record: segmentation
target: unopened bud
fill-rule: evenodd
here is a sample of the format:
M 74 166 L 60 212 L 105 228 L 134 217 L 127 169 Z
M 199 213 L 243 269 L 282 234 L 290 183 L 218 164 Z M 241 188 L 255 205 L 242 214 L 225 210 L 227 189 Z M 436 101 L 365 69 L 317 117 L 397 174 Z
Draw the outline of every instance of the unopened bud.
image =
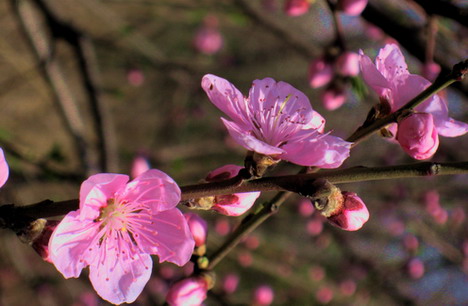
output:
M 329 211 L 327 216 L 325 215 L 330 223 L 344 230 L 350 231 L 354 231 L 359 229 L 368 221 L 369 217 L 369 212 L 366 206 L 362 200 L 355 193 L 349 192 L 342 192 L 342 203 L 340 208 L 340 205 L 336 205 L 336 209 L 333 211 Z
M 207 295 L 208 285 L 206 280 L 202 277 L 190 277 L 177 282 L 172 285 L 167 293 L 166 300 L 169 305 L 174 306 L 199 305 L 206 299 Z
M 270 286 L 266 285 L 262 285 L 262 286 L 257 287 L 254 292 L 253 303 L 255 305 L 264 306 L 269 305 L 273 302 L 274 298 L 274 292 L 272 288 Z
M 310 5 L 310 4 L 309 0 L 287 0 L 285 3 L 284 10 L 287 15 L 292 16 L 299 16 L 304 14 L 308 12 Z
M 195 246 L 199 247 L 205 244 L 207 236 L 207 222 L 198 215 L 194 213 L 189 212 L 184 214 L 184 216 L 186 219 L 190 230 L 192 234 L 195 241 Z
M 49 251 L 48 246 L 50 237 L 57 226 L 59 222 L 55 220 L 37 219 L 30 223 L 28 227 L 19 234 L 19 237 L 21 241 L 28 244 L 32 246 L 35 251 L 46 261 L 50 262 L 49 255 Z

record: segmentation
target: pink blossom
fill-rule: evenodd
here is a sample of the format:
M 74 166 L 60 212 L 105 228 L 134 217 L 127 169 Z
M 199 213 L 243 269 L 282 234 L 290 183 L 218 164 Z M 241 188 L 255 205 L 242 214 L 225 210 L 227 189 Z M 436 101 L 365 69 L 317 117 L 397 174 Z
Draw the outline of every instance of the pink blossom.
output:
M 417 237 L 412 234 L 406 234 L 403 238 L 403 243 L 406 249 L 410 251 L 415 251 L 417 250 L 419 246 L 419 242 L 417 238 Z
M 286 0 L 284 8 L 285 13 L 290 16 L 299 16 L 304 14 L 307 13 L 310 7 L 310 3 L 309 0 Z
M 141 154 L 139 154 L 133 159 L 131 167 L 131 177 L 134 178 L 138 177 L 138 176 L 147 171 L 151 168 L 150 164 L 147 158 Z
M 325 271 L 323 267 L 317 265 L 313 265 L 309 270 L 309 276 L 312 280 L 317 282 L 323 280 L 325 276 Z
M 352 16 L 356 16 L 360 15 L 367 5 L 368 1 L 369 0 L 339 0 L 339 6 L 342 11 L 346 14 Z
M 351 144 L 337 137 L 322 133 L 324 128 L 325 120 L 322 116 L 313 110 L 308 99 L 304 94 L 285 82 L 277 82 L 270 78 L 254 81 L 248 98 L 244 98 L 237 88 L 226 80 L 212 75 L 204 75 L 202 82 L 202 86 L 212 102 L 222 111 L 230 117 L 233 121 L 222 119 L 231 136 L 235 139 L 237 143 L 252 151 L 305 166 L 315 166 L 323 168 L 338 168 L 348 156 Z
M 254 292 L 253 303 L 255 305 L 264 306 L 269 305 L 273 302 L 274 298 L 274 292 L 272 288 L 270 286 L 266 285 L 262 285 L 258 287 L 257 287 Z
M 369 212 L 366 206 L 362 200 L 355 193 L 349 192 L 342 192 L 344 199 L 343 206 L 338 212 L 327 218 L 330 223 L 344 230 L 350 231 L 354 231 L 358 230 L 368 221 L 369 217 Z
M 346 100 L 346 96 L 344 92 L 333 88 L 329 88 L 324 91 L 320 96 L 323 105 L 325 109 L 331 111 L 335 110 L 339 108 L 344 104 Z
M 337 58 L 337 59 L 335 63 L 336 69 L 341 75 L 346 76 L 356 76 L 358 75 L 360 70 L 359 64 L 359 60 L 360 58 L 358 53 L 348 51 L 343 53 Z
M 405 152 L 413 158 L 420 160 L 429 158 L 435 154 L 439 144 L 439 140 L 436 128 L 435 128 L 432 115 L 427 113 L 415 113 L 404 119 L 398 124 L 398 131 L 396 137 L 396 139 Z
M 117 174 L 95 174 L 82 183 L 80 191 L 80 206 L 78 210 L 68 213 L 53 232 L 49 244 L 50 259 L 65 278 L 78 277 L 85 266 L 90 268 L 89 276 L 95 290 L 103 298 L 115 304 L 134 302 L 151 276 L 152 260 L 149 254 L 157 254 L 160 262 L 169 261 L 182 267 L 190 258 L 195 245 L 186 221 L 181 212 L 175 208 L 180 200 L 180 190 L 176 183 L 166 174 L 156 169 L 151 169 L 127 184 L 129 176 Z
M 311 218 L 307 223 L 306 227 L 307 233 L 311 235 L 312 236 L 316 236 L 321 234 L 323 230 L 323 223 L 322 219 L 318 218 Z
M 0 147 L 0 187 L 2 187 L 6 182 L 8 178 L 9 174 L 9 168 L 5 158 L 3 150 Z
M 238 216 L 243 214 L 252 207 L 256 200 L 260 196 L 260 192 L 251 192 L 249 193 L 239 193 L 235 194 L 227 195 L 216 196 L 213 205 L 212 209 L 222 214 L 230 216 Z M 209 182 L 212 182 L 224 180 L 237 176 L 239 172 L 243 167 L 231 164 L 228 164 L 212 171 L 208 174 L 205 180 Z
M 217 219 L 215 225 L 215 230 L 219 235 L 224 236 L 228 234 L 231 230 L 231 226 L 229 222 L 225 219 Z
M 312 88 L 316 88 L 324 86 L 328 84 L 332 79 L 334 75 L 332 64 L 323 58 L 318 58 L 313 60 L 312 60 L 309 66 L 308 76 L 309 84 Z
M 326 286 L 321 286 L 317 291 L 315 296 L 316 296 L 317 301 L 318 301 L 322 304 L 327 304 L 332 300 L 334 295 L 333 291 L 330 287 Z
M 197 214 L 190 212 L 183 214 L 187 221 L 190 230 L 193 236 L 195 242 L 195 246 L 199 247 L 200 246 L 204 245 L 206 241 L 208 231 L 208 227 L 207 222 L 203 219 Z
M 430 82 L 421 76 L 409 73 L 407 69 L 407 65 L 404 57 L 398 46 L 394 44 L 388 44 L 379 51 L 374 65 L 369 57 L 365 55 L 360 50 L 360 62 L 362 74 L 365 81 L 380 97 L 381 100 L 389 103 L 392 112 L 396 111 L 429 86 Z M 427 113 L 432 115 L 433 125 L 439 135 L 447 137 L 453 137 L 460 136 L 468 132 L 468 124 L 454 120 L 448 116 L 448 108 L 446 102 L 438 95 L 433 95 L 415 108 L 418 113 Z M 430 120 L 426 118 L 425 121 L 430 124 Z M 426 159 L 428 154 L 424 154 Z M 400 132 L 400 137 L 403 137 Z
M 218 19 L 214 16 L 210 15 L 205 18 L 203 26 L 197 30 L 193 42 L 195 48 L 200 52 L 209 55 L 215 54 L 222 48 L 223 44 L 223 38 L 218 28 Z
M 170 288 L 167 294 L 166 299 L 167 303 L 172 306 L 196 306 L 201 305 L 203 301 L 207 298 L 208 285 L 205 279 L 201 277 L 190 277 L 192 278 L 187 278 L 173 284 Z
M 355 292 L 357 288 L 357 286 L 356 281 L 355 281 L 351 279 L 349 279 L 342 281 L 339 286 L 340 290 L 340 292 L 345 296 L 352 296 Z
M 413 258 L 408 262 L 407 267 L 407 271 L 410 277 L 414 279 L 418 279 L 422 277 L 423 276 L 425 271 L 424 264 L 421 259 L 417 258 Z
M 432 62 L 427 62 L 423 64 L 422 70 L 421 72 L 424 77 L 430 81 L 433 82 L 437 77 L 440 73 L 441 69 L 440 65 L 436 63 L 431 61 Z
M 141 86 L 144 82 L 145 81 L 145 77 L 143 73 L 140 69 L 132 69 L 127 72 L 127 82 L 133 86 L 137 87 Z
M 313 205 L 310 200 L 306 198 L 303 198 L 299 201 L 298 206 L 298 210 L 301 215 L 305 217 L 311 216 L 314 213 L 315 209 Z
M 237 289 L 239 282 L 239 276 L 236 274 L 231 274 L 233 273 L 225 275 L 222 281 L 222 286 L 225 293 L 230 294 L 234 293 Z

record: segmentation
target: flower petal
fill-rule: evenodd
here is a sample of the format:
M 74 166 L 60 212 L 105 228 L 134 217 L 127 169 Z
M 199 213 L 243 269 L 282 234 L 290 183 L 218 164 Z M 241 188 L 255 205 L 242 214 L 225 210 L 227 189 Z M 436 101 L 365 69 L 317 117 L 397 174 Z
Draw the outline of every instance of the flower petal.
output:
M 441 122 L 438 122 L 434 119 L 438 134 L 442 136 L 449 137 L 457 137 L 466 134 L 468 131 L 468 124 L 466 123 L 455 120 L 452 118 L 448 118 L 448 120 L 445 120 Z
M 279 156 L 280 158 L 303 166 L 314 166 L 322 168 L 336 168 L 340 166 L 349 155 L 351 143 L 337 137 L 329 135 L 320 135 L 314 139 L 306 139 L 302 141 L 288 143 L 282 147 L 287 152 Z
M 379 96 L 384 96 L 387 90 L 391 88 L 391 84 L 387 80 L 371 61 L 371 59 L 360 50 L 360 67 L 363 79 Z
M 239 216 L 243 214 L 252 207 L 256 200 L 261 194 L 260 192 L 249 192 L 247 193 L 240 193 L 234 194 L 236 201 L 232 203 L 225 204 L 221 203 L 214 203 L 212 209 L 222 214 L 229 216 Z M 223 196 L 219 196 L 221 197 L 216 198 L 223 198 Z
M 9 168 L 5 158 L 3 150 L 0 147 L 0 187 L 2 187 L 4 185 L 8 178 L 9 174 Z
M 385 78 L 391 83 L 397 78 L 402 75 L 409 74 L 405 60 L 404 56 L 399 48 L 396 44 L 388 44 L 384 46 L 384 48 L 380 49 L 379 53 L 375 61 L 376 67 Z
M 101 208 L 107 205 L 107 200 L 115 197 L 117 191 L 125 186 L 129 179 L 127 175 L 104 173 L 102 174 L 97 174 L 90 177 L 82 183 L 80 190 L 80 215 L 82 220 L 87 219 L 92 220 L 98 217 L 100 208 Z
M 129 227 L 129 231 L 133 233 L 133 237 L 137 243 L 142 252 L 153 254 L 157 254 L 159 258 L 159 262 L 169 261 L 181 266 L 187 263 L 191 256 L 194 248 L 194 241 L 186 220 L 182 213 L 177 209 L 170 209 L 154 215 L 141 214 L 136 221 L 140 226 Z
M 163 172 L 156 169 L 150 169 L 142 174 L 126 185 L 125 189 L 119 192 L 119 198 L 127 201 L 141 204 L 152 209 L 154 213 L 174 208 L 179 203 L 181 194 L 180 193 L 180 189 L 173 179 Z
M 215 75 L 207 74 L 202 79 L 201 85 L 207 94 L 211 102 L 219 109 L 226 114 L 233 120 L 237 122 L 244 122 L 245 120 L 243 116 L 246 114 L 246 107 L 243 95 L 235 86 L 228 81 Z
M 237 123 L 229 121 L 223 118 L 221 118 L 229 133 L 237 143 L 241 145 L 248 150 L 254 151 L 262 154 L 269 155 L 280 154 L 284 152 L 282 149 L 272 146 L 258 139 L 252 135 L 246 130 L 240 127 Z
M 141 254 L 136 256 L 132 259 L 128 257 L 123 257 L 109 256 L 106 260 L 106 264 L 99 264 L 90 266 L 90 270 L 89 277 L 92 284 L 97 293 L 104 299 L 114 304 L 133 303 L 143 290 L 151 275 L 152 271 L 152 258 L 147 254 Z
M 57 269 L 63 274 L 65 278 L 78 277 L 82 269 L 90 263 L 86 260 L 89 258 L 88 253 L 94 251 L 91 246 L 99 231 L 99 223 L 87 220 L 82 221 L 79 217 L 80 215 L 78 211 L 72 211 L 66 215 L 62 221 L 58 225 L 51 236 L 49 242 L 49 257 Z
M 396 81 L 397 85 L 397 92 L 395 95 L 395 106 L 397 109 L 403 106 L 419 94 L 428 87 L 431 83 L 424 78 L 418 75 L 413 74 L 410 74 L 399 77 Z M 420 112 L 424 112 L 433 114 L 435 116 L 447 116 L 447 108 L 445 104 L 440 99 L 436 94 L 427 99 L 419 105 L 415 109 Z

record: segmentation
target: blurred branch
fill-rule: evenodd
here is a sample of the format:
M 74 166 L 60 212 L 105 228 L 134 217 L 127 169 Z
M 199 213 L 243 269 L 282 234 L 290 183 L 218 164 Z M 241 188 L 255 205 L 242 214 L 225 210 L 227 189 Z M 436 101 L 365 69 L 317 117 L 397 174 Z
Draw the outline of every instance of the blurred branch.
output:
M 466 27 L 468 27 L 468 7 L 461 7 L 456 5 L 455 1 L 451 0 L 433 0 L 429 1 L 425 0 L 413 0 L 423 7 L 427 13 L 441 16 L 449 18 L 454 20 Z
M 40 9 L 27 0 L 18 0 L 20 1 L 11 0 L 11 4 L 14 12 L 28 41 L 36 56 L 39 63 L 41 63 L 41 71 L 48 82 L 61 112 L 67 127 L 74 140 L 82 168 L 88 170 L 90 167 L 90 157 L 87 143 L 84 136 L 84 125 L 80 117 L 76 102 L 72 92 L 65 81 L 66 79 L 61 69 L 57 59 L 53 55 L 54 48 L 51 33 L 47 28 L 43 21 L 44 16 L 41 17 Z
M 234 0 L 234 3 L 248 16 L 255 22 L 264 27 L 270 31 L 289 46 L 307 58 L 313 58 L 317 56 L 319 52 L 319 50 L 309 44 L 305 43 L 303 38 L 299 35 L 290 27 L 282 25 L 285 23 L 277 22 L 276 17 L 265 14 L 260 10 L 253 7 L 251 3 L 254 1 L 240 0 Z

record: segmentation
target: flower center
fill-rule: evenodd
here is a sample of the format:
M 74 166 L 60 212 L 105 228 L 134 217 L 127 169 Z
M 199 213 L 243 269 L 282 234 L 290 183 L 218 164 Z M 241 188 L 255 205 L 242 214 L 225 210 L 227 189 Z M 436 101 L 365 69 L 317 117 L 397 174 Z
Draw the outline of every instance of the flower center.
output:
M 121 203 L 117 201 L 113 198 L 107 199 L 107 205 L 101 208 L 100 215 L 97 219 L 97 221 L 102 221 L 102 224 L 100 226 L 101 229 L 107 226 L 111 229 L 123 231 L 126 231 L 126 214 L 121 205 L 126 203 Z

